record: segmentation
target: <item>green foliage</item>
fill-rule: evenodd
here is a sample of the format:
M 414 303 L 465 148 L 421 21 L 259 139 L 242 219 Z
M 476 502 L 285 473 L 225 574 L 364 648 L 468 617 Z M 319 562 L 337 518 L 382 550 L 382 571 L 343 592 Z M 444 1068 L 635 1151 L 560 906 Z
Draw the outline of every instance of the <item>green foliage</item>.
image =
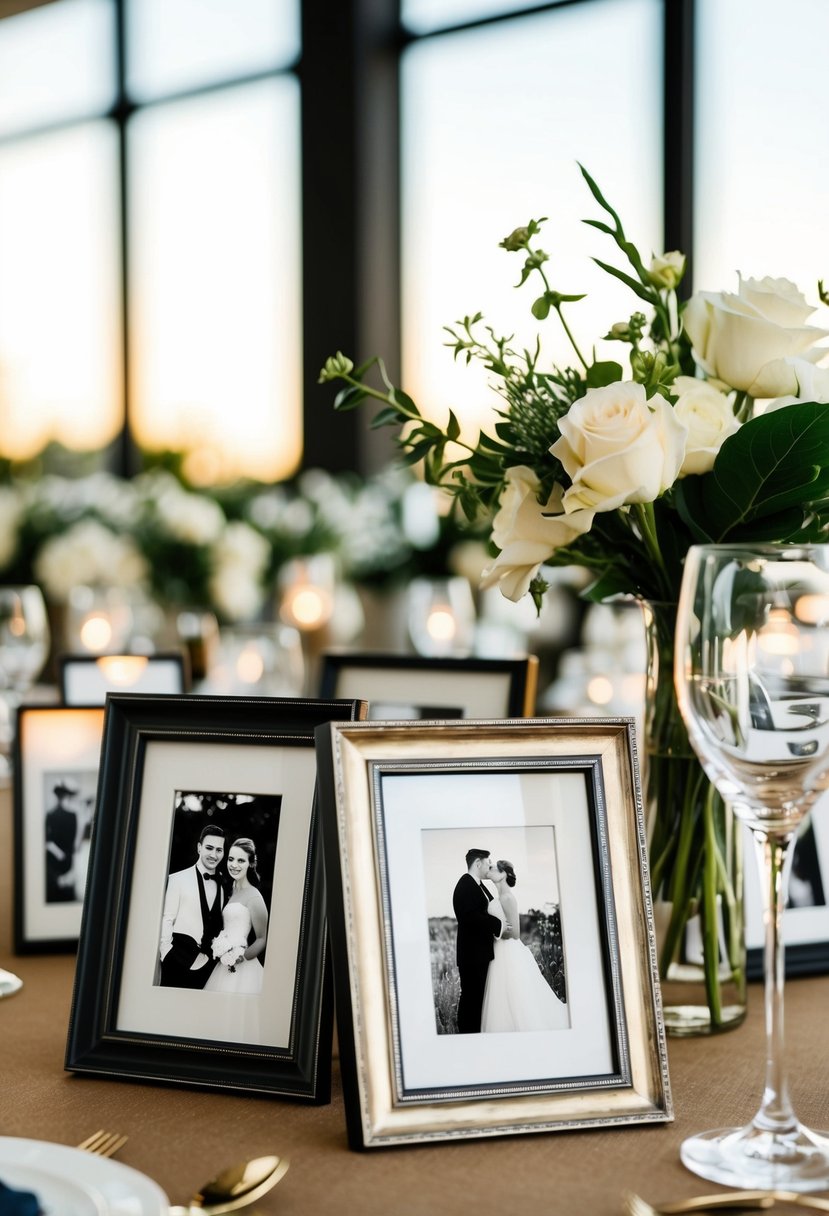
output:
M 697 543 L 760 539 L 771 542 L 818 539 L 829 524 L 829 410 L 825 405 L 803 402 L 754 418 L 723 443 L 710 474 L 686 478 L 673 489 L 673 499 L 680 516 Z

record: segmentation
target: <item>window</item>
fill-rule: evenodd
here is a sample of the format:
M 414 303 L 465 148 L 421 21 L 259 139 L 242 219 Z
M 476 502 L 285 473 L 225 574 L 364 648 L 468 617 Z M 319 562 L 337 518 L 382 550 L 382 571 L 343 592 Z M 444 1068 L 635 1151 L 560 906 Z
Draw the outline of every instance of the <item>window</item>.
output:
M 273 481 L 295 473 L 302 457 L 300 202 L 299 8 L 287 0 L 116 0 L 58 0 L 0 22 L 0 423 L 3 457 L 30 458 L 52 441 L 86 452 L 113 445 L 126 426 L 142 449 L 185 452 L 185 473 L 205 484 L 243 474 Z
M 580 217 L 590 215 L 592 202 L 576 165 L 583 162 L 624 216 L 632 239 L 660 243 L 662 222 L 661 97 L 662 17 L 660 0 L 597 0 L 417 40 L 404 53 L 402 76 L 403 256 L 403 382 L 424 410 L 444 419 L 449 406 L 475 430 L 491 413 L 486 371 L 454 361 L 442 327 L 479 310 L 500 335 L 516 334 L 516 344 L 533 346 L 538 326 L 530 315 L 531 294 L 510 290 L 519 277 L 520 263 L 498 248 L 499 241 L 532 217 L 550 216 L 538 242 L 551 255 L 547 268 L 552 286 L 565 292 L 601 291 L 572 307 L 567 314 L 578 339 L 589 342 L 629 311 L 629 293 L 597 269 L 590 279 L 590 254 L 608 254 L 596 232 L 580 224 Z M 546 357 L 572 363 L 574 354 L 552 320 L 544 330 Z M 419 12 L 429 5 L 409 2 Z
M 0 21 L 0 456 L 29 456 L 51 440 L 91 450 L 113 445 L 127 469 L 125 430 L 143 448 L 187 448 L 190 474 L 207 481 L 242 472 L 269 479 L 289 477 L 301 464 L 369 471 L 389 456 L 386 433 L 369 432 L 366 414 L 333 415 L 330 390 L 315 385 L 323 359 L 339 347 L 359 360 L 379 352 L 426 412 L 443 417 L 449 404 L 472 426 L 488 415 L 493 399 L 484 379 L 453 363 L 442 327 L 480 308 L 498 332 L 533 333 L 526 293 L 509 291 L 519 273 L 497 243 L 515 226 L 546 213 L 543 241 L 560 289 L 590 294 L 569 313 L 576 335 L 592 340 L 619 313 L 611 282 L 584 274 L 590 255 L 602 256 L 602 236 L 578 224 L 592 209 L 575 161 L 594 174 L 646 253 L 659 243 L 691 254 L 690 288 L 729 288 L 736 274 L 788 274 L 814 299 L 814 279 L 827 273 L 822 205 L 829 176 L 821 156 L 821 49 L 829 38 L 829 7 L 824 0 L 791 0 L 784 13 L 774 0 L 339 0 L 54 0 Z M 767 88 L 777 76 L 784 23 L 800 30 L 797 87 Z M 549 322 L 549 358 L 566 354 Z

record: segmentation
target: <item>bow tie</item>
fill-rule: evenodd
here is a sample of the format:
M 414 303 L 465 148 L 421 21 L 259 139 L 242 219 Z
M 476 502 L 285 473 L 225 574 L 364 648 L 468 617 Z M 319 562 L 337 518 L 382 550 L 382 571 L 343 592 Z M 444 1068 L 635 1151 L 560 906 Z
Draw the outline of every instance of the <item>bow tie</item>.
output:
M 206 873 L 207 872 L 202 872 L 202 877 L 204 881 L 211 881 L 216 882 L 217 880 L 215 875 Z

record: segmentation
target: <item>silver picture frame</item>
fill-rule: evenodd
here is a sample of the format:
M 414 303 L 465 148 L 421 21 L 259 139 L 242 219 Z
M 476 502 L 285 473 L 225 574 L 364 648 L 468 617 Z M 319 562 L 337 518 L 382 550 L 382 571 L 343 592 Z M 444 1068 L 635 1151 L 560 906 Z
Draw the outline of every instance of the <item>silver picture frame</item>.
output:
M 648 878 L 645 833 L 632 719 L 501 719 L 464 721 L 331 723 L 316 730 L 322 820 L 341 1064 L 349 1142 L 354 1149 L 611 1125 L 662 1122 L 673 1119 Z M 490 989 L 504 984 L 503 950 L 494 949 L 480 1029 L 441 1023 L 439 977 L 451 971 L 452 949 L 437 963 L 435 938 L 452 932 L 453 885 L 466 871 L 465 849 L 478 845 L 502 866 L 508 849 L 516 864 L 520 935 L 509 947 L 525 972 L 544 971 L 545 959 L 532 934 L 546 896 L 548 927 L 557 915 L 564 1010 L 538 1028 L 532 1018 L 505 1025 L 486 1021 Z M 505 980 L 533 1012 L 543 1000 L 533 980 Z

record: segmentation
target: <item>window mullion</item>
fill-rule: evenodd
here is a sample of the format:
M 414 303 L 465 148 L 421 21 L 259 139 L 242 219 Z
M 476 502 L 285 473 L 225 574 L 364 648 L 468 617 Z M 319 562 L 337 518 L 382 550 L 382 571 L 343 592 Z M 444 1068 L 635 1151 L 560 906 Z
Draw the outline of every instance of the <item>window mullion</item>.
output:
M 303 47 L 301 60 L 303 185 L 305 466 L 321 466 L 330 470 L 361 469 L 374 462 L 365 419 L 360 412 L 332 416 L 329 391 L 317 385 L 318 372 L 326 357 L 339 348 L 358 360 L 382 350 L 393 376 L 399 365 L 399 177 L 397 80 L 399 0 L 305 0 L 303 7 Z
M 694 148 L 695 0 L 664 0 L 664 99 L 663 112 L 664 166 L 664 244 L 666 250 L 680 250 L 686 254 L 690 270 L 680 286 L 679 294 L 687 297 L 692 288 Z

